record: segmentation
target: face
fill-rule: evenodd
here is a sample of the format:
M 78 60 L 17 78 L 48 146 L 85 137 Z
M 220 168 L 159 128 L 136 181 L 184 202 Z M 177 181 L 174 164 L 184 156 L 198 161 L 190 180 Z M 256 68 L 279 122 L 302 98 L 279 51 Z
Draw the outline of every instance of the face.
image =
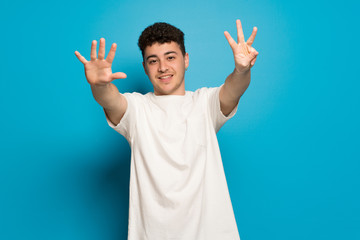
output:
M 187 52 L 184 57 L 181 51 L 179 45 L 175 42 L 160 44 L 155 42 L 153 45 L 145 47 L 144 56 L 144 60 L 143 64 L 145 72 L 149 78 L 154 88 L 155 95 L 185 95 L 185 86 L 184 79 L 185 71 L 189 64 L 189 58 Z

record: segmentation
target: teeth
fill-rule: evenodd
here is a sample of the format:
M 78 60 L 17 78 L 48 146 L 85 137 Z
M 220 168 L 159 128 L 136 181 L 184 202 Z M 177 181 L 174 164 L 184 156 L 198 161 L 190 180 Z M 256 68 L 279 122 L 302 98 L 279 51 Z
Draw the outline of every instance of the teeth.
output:
M 172 76 L 170 75 L 168 76 L 160 77 L 160 79 L 164 79 L 169 78 Z

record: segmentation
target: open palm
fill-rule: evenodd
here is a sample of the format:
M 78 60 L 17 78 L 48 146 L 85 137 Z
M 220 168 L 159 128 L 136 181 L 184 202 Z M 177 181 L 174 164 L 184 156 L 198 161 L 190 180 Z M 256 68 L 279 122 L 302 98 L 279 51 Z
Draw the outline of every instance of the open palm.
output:
M 114 59 L 117 45 L 113 43 L 106 59 L 105 58 L 105 39 L 101 37 L 100 42 L 98 56 L 96 50 L 97 44 L 96 40 L 92 41 L 90 57 L 90 61 L 87 61 L 78 51 L 74 51 L 76 56 L 84 65 L 86 78 L 90 85 L 94 85 L 98 86 L 105 85 L 116 79 L 126 78 L 126 74 L 121 72 L 113 73 L 111 68 L 113 60 Z

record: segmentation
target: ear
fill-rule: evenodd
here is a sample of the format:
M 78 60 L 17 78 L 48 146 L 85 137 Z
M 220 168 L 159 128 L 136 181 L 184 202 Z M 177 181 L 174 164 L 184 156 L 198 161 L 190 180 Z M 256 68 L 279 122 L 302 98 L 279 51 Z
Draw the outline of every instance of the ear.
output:
M 148 75 L 145 64 L 146 63 L 142 62 L 143 67 L 146 75 Z
M 185 69 L 187 69 L 189 65 L 189 57 L 188 53 L 185 53 L 184 59 L 185 65 Z

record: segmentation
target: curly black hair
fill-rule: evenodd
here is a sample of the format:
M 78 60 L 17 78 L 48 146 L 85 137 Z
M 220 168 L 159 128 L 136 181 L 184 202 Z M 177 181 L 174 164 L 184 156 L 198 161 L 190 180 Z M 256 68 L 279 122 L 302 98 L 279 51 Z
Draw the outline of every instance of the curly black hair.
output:
M 184 37 L 184 33 L 179 29 L 167 23 L 163 22 L 158 22 L 151 25 L 144 29 L 140 36 L 138 41 L 138 45 L 142 53 L 143 58 L 144 56 L 145 47 L 153 45 L 155 43 L 160 43 L 160 44 L 172 42 L 172 41 L 178 43 L 178 44 L 183 55 L 185 55 Z

